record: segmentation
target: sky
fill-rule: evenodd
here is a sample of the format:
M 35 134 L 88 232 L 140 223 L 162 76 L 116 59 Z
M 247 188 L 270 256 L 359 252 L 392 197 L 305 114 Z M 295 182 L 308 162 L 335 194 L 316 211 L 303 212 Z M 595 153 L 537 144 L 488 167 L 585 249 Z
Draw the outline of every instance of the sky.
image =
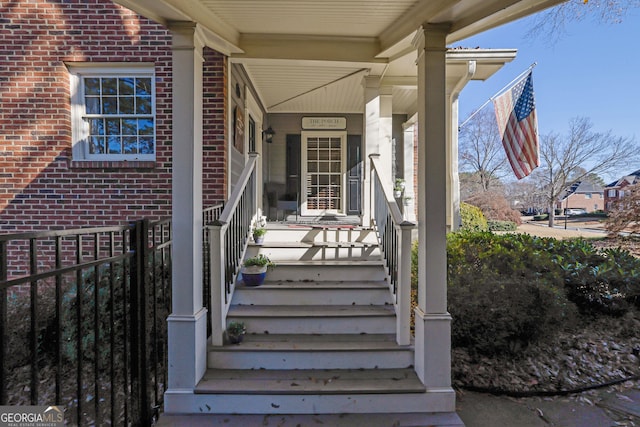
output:
M 540 135 L 558 133 L 566 136 L 570 119 L 577 117 L 587 117 L 592 121 L 594 130 L 601 132 L 611 131 L 616 136 L 634 138 L 640 151 L 640 11 L 634 10 L 623 17 L 622 23 L 610 24 L 588 20 L 570 23 L 557 41 L 551 41 L 543 35 L 525 39 L 533 18 L 525 18 L 453 44 L 450 47 L 516 48 L 518 52 L 515 60 L 509 63 L 485 82 L 472 81 L 461 91 L 459 109 L 461 122 L 532 64 L 538 62 L 533 71 L 533 82 Z

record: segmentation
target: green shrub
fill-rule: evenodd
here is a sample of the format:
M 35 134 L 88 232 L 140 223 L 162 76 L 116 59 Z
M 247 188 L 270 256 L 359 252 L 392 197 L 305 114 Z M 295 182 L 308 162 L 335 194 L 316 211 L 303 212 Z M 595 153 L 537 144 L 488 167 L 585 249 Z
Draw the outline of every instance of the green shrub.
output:
M 545 243 L 532 244 L 533 237 L 527 235 L 513 234 L 501 236 L 490 233 L 477 233 L 461 232 L 448 235 L 448 287 L 449 309 L 453 317 L 452 336 L 453 347 L 465 347 L 471 351 L 486 355 L 499 354 L 517 354 L 531 343 L 549 336 L 559 322 L 573 321 L 576 312 L 575 306 L 567 300 L 563 291 L 562 271 L 554 261 L 553 255 L 542 249 Z
M 488 225 L 489 231 L 516 231 L 517 229 L 517 224 L 511 221 L 489 220 L 488 221 Z
M 619 248 L 599 251 L 587 242 L 578 242 L 568 249 L 562 264 L 565 277 L 565 284 L 567 295 L 583 312 L 592 313 L 601 313 L 613 315 L 622 315 L 628 311 L 630 303 L 640 306 L 640 259 L 636 258 L 627 251 Z
M 548 214 L 537 214 L 539 215 L 534 215 L 533 218 L 534 221 L 543 221 L 548 220 Z
M 462 202 L 460 205 L 460 214 L 462 223 L 461 226 L 461 230 L 474 231 L 488 231 L 488 224 L 486 219 L 483 213 L 478 207 Z

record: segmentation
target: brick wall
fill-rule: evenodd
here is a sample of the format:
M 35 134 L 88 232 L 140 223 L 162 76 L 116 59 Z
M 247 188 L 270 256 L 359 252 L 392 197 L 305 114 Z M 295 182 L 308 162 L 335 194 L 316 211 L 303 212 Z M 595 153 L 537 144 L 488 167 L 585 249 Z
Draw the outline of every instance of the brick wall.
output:
M 171 214 L 171 35 L 165 28 L 107 0 L 17 0 L 0 4 L 0 233 L 30 230 L 112 225 L 143 217 L 155 219 Z M 103 162 L 73 161 L 72 153 L 69 75 L 65 63 L 84 62 L 155 62 L 156 84 L 156 162 Z M 205 159 L 204 206 L 225 199 L 224 160 L 226 61 L 224 56 L 207 50 L 205 70 Z

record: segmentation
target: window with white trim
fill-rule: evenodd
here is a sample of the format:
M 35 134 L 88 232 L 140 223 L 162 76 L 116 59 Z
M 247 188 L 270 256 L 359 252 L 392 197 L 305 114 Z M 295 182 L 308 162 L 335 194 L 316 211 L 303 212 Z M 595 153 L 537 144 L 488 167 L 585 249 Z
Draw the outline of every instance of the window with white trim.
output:
M 126 66 L 71 66 L 72 116 L 73 158 L 77 160 L 119 161 L 124 160 L 155 160 L 156 144 L 154 65 L 134 66 Z
M 616 193 L 617 193 L 615 189 L 611 189 L 609 190 L 608 191 L 608 197 L 616 197 Z

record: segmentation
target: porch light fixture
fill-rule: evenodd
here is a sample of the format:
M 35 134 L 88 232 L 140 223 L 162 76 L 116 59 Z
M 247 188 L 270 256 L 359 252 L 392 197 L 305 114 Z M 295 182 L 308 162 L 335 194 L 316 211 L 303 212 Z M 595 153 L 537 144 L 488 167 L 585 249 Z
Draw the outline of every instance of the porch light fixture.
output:
M 267 143 L 272 143 L 273 137 L 275 135 L 275 131 L 273 130 L 271 126 L 269 126 L 263 133 L 264 138 Z

